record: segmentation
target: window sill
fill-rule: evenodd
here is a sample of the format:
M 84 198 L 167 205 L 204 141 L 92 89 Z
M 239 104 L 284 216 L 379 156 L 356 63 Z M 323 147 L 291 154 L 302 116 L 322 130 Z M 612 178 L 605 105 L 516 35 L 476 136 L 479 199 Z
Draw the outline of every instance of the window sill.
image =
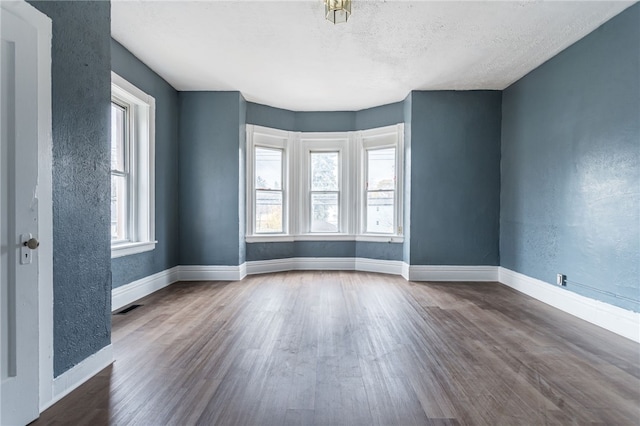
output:
M 302 235 L 258 235 L 246 236 L 245 239 L 246 243 L 284 242 L 305 241 L 348 241 L 371 242 L 402 243 L 404 240 L 403 236 L 381 235 L 364 235 L 334 234 L 304 234 Z
M 112 259 L 130 255 L 135 254 L 146 252 L 154 249 L 158 241 L 147 241 L 149 242 L 144 242 L 124 243 L 111 246 L 111 257 Z

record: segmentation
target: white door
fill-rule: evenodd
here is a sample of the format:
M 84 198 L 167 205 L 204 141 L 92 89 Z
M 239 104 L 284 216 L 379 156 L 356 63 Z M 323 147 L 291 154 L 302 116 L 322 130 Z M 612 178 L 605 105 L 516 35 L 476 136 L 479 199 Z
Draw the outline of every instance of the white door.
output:
M 0 200 L 1 208 L 0 233 L 0 316 L 1 352 L 0 425 L 25 425 L 39 416 L 39 255 L 37 239 L 39 235 L 38 204 L 38 29 L 28 18 L 19 14 L 25 5 L 15 8 L 16 2 L 2 2 L 0 11 L 1 47 L 0 94 L 1 102 Z

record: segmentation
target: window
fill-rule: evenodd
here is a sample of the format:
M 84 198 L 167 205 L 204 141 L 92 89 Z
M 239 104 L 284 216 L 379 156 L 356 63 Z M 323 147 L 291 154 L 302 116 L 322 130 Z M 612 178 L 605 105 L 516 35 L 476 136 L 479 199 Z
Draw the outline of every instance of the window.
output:
M 255 168 L 256 172 L 255 183 L 255 208 L 256 212 L 255 233 L 282 233 L 284 229 L 283 218 L 284 203 L 282 179 L 283 171 L 283 149 L 264 148 L 258 146 L 255 150 Z
M 277 235 L 286 235 L 289 229 L 287 212 L 289 203 L 288 178 L 288 132 L 262 128 L 260 132 L 248 131 L 247 136 L 250 147 L 247 151 L 247 180 L 247 234 L 252 235 L 272 236 Z
M 111 129 L 111 236 L 112 258 L 151 250 L 155 247 L 154 220 L 154 170 L 155 100 L 116 74 L 112 72 Z
M 324 240 L 402 241 L 402 124 L 394 126 L 357 132 L 314 133 L 288 132 L 251 125 L 247 126 L 247 242 L 271 241 Z

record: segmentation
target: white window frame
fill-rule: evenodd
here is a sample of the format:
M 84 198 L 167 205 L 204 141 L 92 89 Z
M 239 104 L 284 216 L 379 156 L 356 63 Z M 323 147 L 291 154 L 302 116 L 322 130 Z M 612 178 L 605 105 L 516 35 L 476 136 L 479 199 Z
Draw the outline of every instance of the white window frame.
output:
M 290 145 L 291 134 L 288 132 L 259 126 L 247 125 L 247 146 L 246 153 L 247 163 L 246 168 L 247 172 L 246 191 L 246 233 L 260 240 L 268 240 L 281 238 L 289 235 L 290 231 L 290 218 L 289 211 L 291 191 L 289 187 Z M 282 182 L 281 182 L 283 202 L 283 232 L 261 233 L 256 232 L 255 219 L 255 195 L 256 191 L 255 180 L 255 148 L 257 147 L 282 150 Z
M 128 111 L 129 181 L 128 193 L 129 197 L 129 217 L 128 230 L 129 238 L 125 241 L 113 241 L 111 245 L 111 257 L 115 258 L 153 250 L 157 242 L 155 238 L 155 99 L 130 83 L 116 73 L 111 72 L 111 100 L 126 107 Z
M 247 124 L 246 171 L 246 242 L 323 241 L 344 241 L 403 242 L 403 137 L 404 125 L 401 123 L 396 125 L 356 132 L 290 132 Z M 364 211 L 366 200 L 366 148 L 379 147 L 396 147 L 396 184 L 395 233 L 391 234 L 373 233 L 365 233 Z M 255 233 L 255 185 L 254 154 L 256 146 L 284 149 L 283 165 L 284 173 L 283 185 L 284 233 Z M 310 154 L 317 151 L 340 152 L 340 232 L 324 233 L 310 232 Z
M 358 137 L 359 168 L 358 193 L 359 216 L 358 227 L 358 239 L 365 241 L 369 240 L 376 241 L 380 238 L 390 237 L 392 239 L 399 239 L 403 234 L 403 178 L 404 172 L 403 165 L 404 149 L 403 151 L 404 129 L 403 123 L 398 125 L 360 131 Z M 368 172 L 367 151 L 371 149 L 395 148 L 396 152 L 395 159 L 395 168 L 396 172 L 394 190 L 394 233 L 375 233 L 366 231 L 367 176 Z
M 299 167 L 296 179 L 299 183 L 298 204 L 299 208 L 295 215 L 298 220 L 297 235 L 302 236 L 308 236 L 315 239 L 321 239 L 352 234 L 350 223 L 350 214 L 352 210 L 349 205 L 351 184 L 350 160 L 352 156 L 349 151 L 351 135 L 347 133 L 300 133 L 298 137 Z M 310 159 L 313 152 L 337 152 L 339 156 L 338 187 L 339 195 L 338 200 L 339 220 L 337 232 L 326 233 L 312 232 L 311 227 L 311 166 Z

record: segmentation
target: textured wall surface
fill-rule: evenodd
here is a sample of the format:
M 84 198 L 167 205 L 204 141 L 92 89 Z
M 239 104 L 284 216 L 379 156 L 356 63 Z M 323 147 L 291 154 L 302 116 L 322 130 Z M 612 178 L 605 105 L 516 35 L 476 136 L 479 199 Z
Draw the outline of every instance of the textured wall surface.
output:
M 179 187 L 180 213 L 179 262 L 183 265 L 239 265 L 241 255 L 240 238 L 241 230 L 240 217 L 240 154 L 241 96 L 239 92 L 179 92 Z
M 501 91 L 435 92 L 415 92 L 411 93 L 411 180 L 410 257 L 412 265 L 499 265 L 499 258 L 500 130 Z
M 117 287 L 170 268 L 178 264 L 178 128 L 178 92 L 116 41 L 111 40 L 111 64 L 112 70 L 140 89 L 155 98 L 156 104 L 155 161 L 155 235 L 158 243 L 153 251 L 116 258 L 111 260 L 113 288 Z
M 404 236 L 402 260 L 406 263 L 410 265 L 411 229 L 411 196 L 412 192 L 411 187 L 412 159 L 411 157 L 412 153 L 411 145 L 412 147 L 412 93 L 410 93 L 403 102 L 404 130 L 404 179 L 403 183 L 404 187 L 403 202 L 404 203 L 403 210 L 403 230 Z
M 111 318 L 110 233 L 110 79 L 110 2 L 83 2 L 49 1 L 31 3 L 53 20 L 52 58 L 53 220 L 54 366 L 54 376 L 59 375 L 110 343 Z
M 337 132 L 361 130 L 387 126 L 404 122 L 404 111 L 402 102 L 385 105 L 358 111 L 315 112 L 311 111 L 305 112 L 296 112 L 254 103 L 247 102 L 247 108 L 246 123 L 290 131 L 313 132 Z
M 630 8 L 558 55 L 504 91 L 502 143 L 502 179 L 500 241 L 502 266 L 550 283 L 555 283 L 556 273 L 567 274 L 569 290 L 638 312 L 640 304 L 580 287 L 575 284 L 582 284 L 630 299 L 640 300 L 640 4 Z
M 402 260 L 402 244 L 396 243 L 358 242 L 354 241 L 298 241 L 294 242 L 279 242 L 253 243 L 247 244 L 247 261 L 278 259 L 294 257 L 357 257 L 387 260 Z

